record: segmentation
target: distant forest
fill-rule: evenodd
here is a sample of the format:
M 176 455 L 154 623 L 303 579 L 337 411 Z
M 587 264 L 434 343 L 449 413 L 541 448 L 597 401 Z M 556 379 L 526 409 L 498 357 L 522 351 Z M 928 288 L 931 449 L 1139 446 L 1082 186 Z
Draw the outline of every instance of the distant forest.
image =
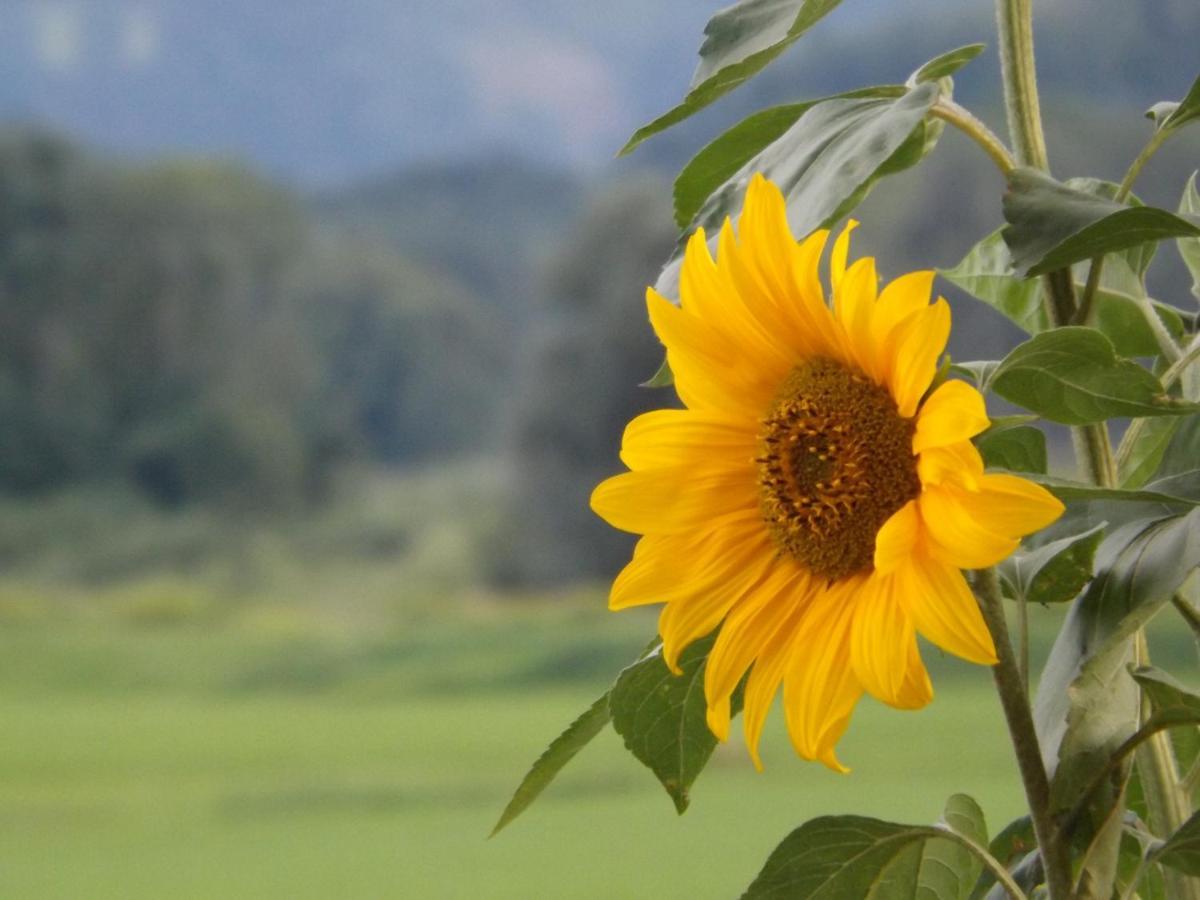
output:
M 236 166 L 182 159 L 133 166 L 57 136 L 11 130 L 0 144 L 0 493 L 28 498 L 90 484 L 120 485 L 167 509 L 213 506 L 251 515 L 295 514 L 324 504 L 339 473 L 355 467 L 436 466 L 451 459 L 488 458 L 505 469 L 504 523 L 489 543 L 491 577 L 504 585 L 548 584 L 611 571 L 630 544 L 590 515 L 586 498 L 595 482 L 618 469 L 616 452 L 624 422 L 639 410 L 673 402 L 671 393 L 637 387 L 656 369 L 662 354 L 646 322 L 642 294 L 676 239 L 667 175 L 678 163 L 668 142 L 646 154 L 646 164 L 586 179 L 506 156 L 427 164 L 312 196 L 289 190 Z M 978 236 L 999 225 L 999 181 L 956 135 L 948 135 L 924 167 L 879 186 L 862 210 L 856 252 L 876 254 L 885 277 L 913 267 L 952 266 Z M 1050 139 L 1098 172 L 1116 175 L 1138 147 L 1108 141 L 1106 123 L 1129 110 L 1083 111 L 1071 105 Z M 1012 326 L 942 283 L 956 314 L 951 350 L 956 358 L 995 358 L 1021 337 Z M 1157 157 L 1142 186 L 1148 199 L 1170 207 L 1198 159 L 1195 139 Z M 1182 273 L 1169 268 L 1155 295 L 1169 303 L 1190 304 Z M 956 189 L 990 177 L 992 191 Z

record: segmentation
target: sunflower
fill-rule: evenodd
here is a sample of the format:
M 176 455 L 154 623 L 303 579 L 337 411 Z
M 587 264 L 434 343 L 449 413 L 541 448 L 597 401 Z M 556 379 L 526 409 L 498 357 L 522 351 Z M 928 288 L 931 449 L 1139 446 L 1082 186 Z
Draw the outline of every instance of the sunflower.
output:
M 600 483 L 591 497 L 592 509 L 615 527 L 644 536 L 611 588 L 611 609 L 665 602 L 658 623 L 665 663 L 677 674 L 679 654 L 692 642 L 721 628 L 705 664 L 704 683 L 709 728 L 722 741 L 730 734 L 731 696 L 744 677 L 744 731 L 751 758 L 760 769 L 759 737 L 780 686 L 788 731 L 797 754 L 845 772 L 834 751 L 864 690 L 892 707 L 916 710 L 932 700 L 932 686 L 918 649 L 917 633 L 952 654 L 983 666 L 996 663 L 994 643 L 961 570 L 991 566 L 1017 549 L 1019 538 L 1053 522 L 1064 507 L 1040 486 L 1009 474 L 987 473 L 971 439 L 990 425 L 978 390 L 959 380 L 933 384 L 950 329 L 950 310 L 944 298 L 930 304 L 933 271 L 902 275 L 878 291 L 874 260 L 865 257 L 846 267 L 852 221 L 834 243 L 830 264 L 832 303 L 827 306 L 817 270 L 829 233 L 820 230 L 798 244 L 789 231 L 782 194 L 759 174 L 749 183 L 736 234 L 728 218 L 720 232 L 715 262 L 700 229 L 689 240 L 681 269 L 679 307 L 648 289 L 649 318 L 665 349 L 683 409 L 661 409 L 635 417 L 624 433 L 620 458 L 630 470 Z

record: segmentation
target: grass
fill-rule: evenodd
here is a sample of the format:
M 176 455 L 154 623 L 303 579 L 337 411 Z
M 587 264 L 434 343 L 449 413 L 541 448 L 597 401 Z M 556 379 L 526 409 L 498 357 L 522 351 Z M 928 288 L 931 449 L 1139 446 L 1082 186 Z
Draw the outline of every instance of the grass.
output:
M 335 630 L 308 605 L 269 607 L 214 624 L 208 619 L 154 624 L 111 617 L 43 616 L 0 628 L 0 822 L 0 896 L 52 898 L 227 897 L 682 897 L 736 895 L 787 831 L 816 814 L 852 812 L 915 822 L 935 821 L 947 794 L 964 790 L 982 802 L 994 831 L 1020 812 L 1020 794 L 988 673 L 927 651 L 939 697 L 922 713 L 901 713 L 864 701 L 841 748 L 854 773 L 843 777 L 793 758 L 777 720 L 764 739 L 767 772 L 755 774 L 737 738 L 720 749 L 694 789 L 692 809 L 679 818 L 661 789 L 607 731 L 580 755 L 533 808 L 492 841 L 486 835 L 524 770 L 552 737 L 599 693 L 654 626 L 650 616 L 605 614 L 599 595 L 587 594 L 550 603 L 464 600 L 407 628 L 383 632 Z
M 665 793 L 608 730 L 581 754 L 527 813 L 491 841 L 486 836 L 521 776 L 551 738 L 603 691 L 655 628 L 650 612 L 606 613 L 597 590 L 543 598 L 495 598 L 468 587 L 474 572 L 462 553 L 470 538 L 452 517 L 420 512 L 451 490 L 479 493 L 480 480 L 440 475 L 373 487 L 369 501 L 293 527 L 254 531 L 234 555 L 220 543 L 244 537 L 196 520 L 168 521 L 138 506 L 119 529 L 84 500 L 0 510 L 0 724 L 0 897 L 63 898 L 516 898 L 735 897 L 789 830 L 817 814 L 852 812 L 911 822 L 936 821 L 947 794 L 963 790 L 981 801 L 994 833 L 1023 806 L 988 672 L 926 650 L 938 697 L 920 713 L 901 713 L 864 701 L 840 749 L 853 774 L 841 777 L 793 757 L 776 716 L 763 740 L 766 773 L 756 774 L 737 738 L 717 752 L 693 790 L 692 808 L 679 818 Z M 1156 636 L 1155 659 L 1182 675 L 1195 657 L 1187 634 L 1166 624 Z M 1035 610 L 1034 660 L 1046 653 L 1058 615 Z

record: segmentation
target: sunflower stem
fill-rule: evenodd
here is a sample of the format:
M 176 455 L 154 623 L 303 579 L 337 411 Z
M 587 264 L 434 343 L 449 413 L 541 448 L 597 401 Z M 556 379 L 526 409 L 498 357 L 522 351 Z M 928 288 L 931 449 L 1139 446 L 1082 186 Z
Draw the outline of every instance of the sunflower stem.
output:
M 1005 716 L 1024 788 L 1034 830 L 1042 856 L 1050 900 L 1068 900 L 1072 886 L 1070 863 L 1050 815 L 1050 789 L 1028 699 L 1009 634 L 998 579 L 993 568 L 974 572 L 973 585 L 985 622 L 992 636 L 998 661 L 992 670 L 997 690 Z

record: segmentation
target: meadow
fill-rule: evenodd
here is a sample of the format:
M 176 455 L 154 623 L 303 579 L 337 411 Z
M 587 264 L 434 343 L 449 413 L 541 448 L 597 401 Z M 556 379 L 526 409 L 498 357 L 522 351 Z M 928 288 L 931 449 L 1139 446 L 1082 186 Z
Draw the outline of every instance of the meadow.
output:
M 961 790 L 978 798 L 995 833 L 1022 808 L 1018 785 L 988 673 L 925 648 L 938 696 L 920 713 L 899 713 L 872 702 L 861 704 L 841 752 L 852 773 L 843 777 L 793 757 L 776 715 L 764 739 L 765 773 L 755 773 L 737 736 L 720 748 L 694 788 L 691 809 L 680 818 L 654 779 L 606 732 L 585 750 L 527 813 L 492 840 L 487 835 L 522 774 L 551 738 L 603 691 L 655 628 L 652 612 L 607 613 L 600 587 L 505 597 L 447 579 L 462 535 L 429 511 L 417 526 L 409 504 L 376 489 L 380 518 L 359 510 L 355 558 L 336 548 L 331 536 L 355 531 L 349 518 L 313 521 L 285 533 L 259 534 L 247 552 L 260 568 L 256 579 L 194 542 L 217 539 L 203 524 L 167 523 L 135 510 L 106 536 L 44 503 L 42 520 L 23 507 L 24 540 L 42 528 L 59 536 L 62 552 L 22 557 L 0 540 L 9 562 L 0 590 L 0 896 L 27 898 L 322 898 L 735 897 L 790 828 L 822 813 L 851 812 L 913 822 L 936 821 L 947 794 Z M 1034 609 L 1036 659 L 1046 648 L 1057 614 Z M 1194 658 L 1189 638 L 1166 622 L 1166 653 Z M 143 554 L 175 564 L 175 574 L 149 571 L 128 561 Z M 108 577 L 66 578 L 104 558 Z M 395 489 L 412 500 L 431 486 L 409 483 Z M 105 552 L 89 558 L 85 547 L 106 542 Z

